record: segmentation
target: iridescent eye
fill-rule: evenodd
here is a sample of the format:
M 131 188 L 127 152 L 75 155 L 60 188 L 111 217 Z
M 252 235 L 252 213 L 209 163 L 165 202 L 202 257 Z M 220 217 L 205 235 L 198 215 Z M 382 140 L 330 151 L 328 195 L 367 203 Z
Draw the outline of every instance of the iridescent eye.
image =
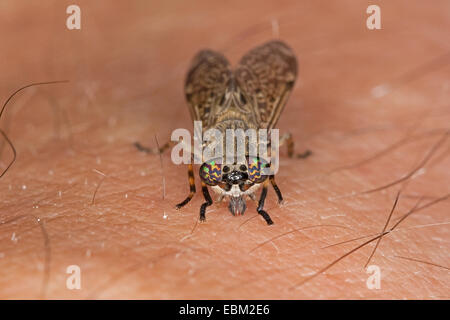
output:
M 216 159 L 205 162 L 201 165 L 199 173 L 200 177 L 206 184 L 214 186 L 221 182 L 222 178 L 222 166 L 219 162 L 218 164 Z
M 262 169 L 267 167 L 270 165 L 265 161 L 263 160 L 258 157 L 249 157 L 248 160 L 248 176 L 250 181 L 254 183 L 260 183 L 266 179 L 268 175 L 262 175 Z

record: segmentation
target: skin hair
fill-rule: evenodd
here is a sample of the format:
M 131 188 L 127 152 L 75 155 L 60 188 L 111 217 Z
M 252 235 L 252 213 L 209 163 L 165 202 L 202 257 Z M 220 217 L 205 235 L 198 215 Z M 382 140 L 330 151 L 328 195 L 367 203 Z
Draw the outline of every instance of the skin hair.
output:
M 17 152 L 17 159 L 0 181 L 0 298 L 41 298 L 258 299 L 339 299 L 343 298 L 370 299 L 448 299 L 449 201 L 450 162 L 448 64 L 445 36 L 450 24 L 446 16 L 448 1 L 442 0 L 430 6 L 417 0 L 382 3 L 382 30 L 365 30 L 366 1 L 336 2 L 285 2 L 282 7 L 273 3 L 249 2 L 237 6 L 207 2 L 162 4 L 132 8 L 116 3 L 81 2 L 82 31 L 68 31 L 60 16 L 66 11 L 63 3 L 46 2 L 37 6 L 8 0 L 3 5 L 2 14 L 21 18 L 5 20 L 1 45 L 2 80 L 0 99 L 3 103 L 13 91 L 30 83 L 69 78 L 69 84 L 28 88 L 15 97 L 1 118 L 0 129 L 9 128 L 7 133 Z M 187 167 L 171 164 L 169 151 L 161 155 L 147 155 L 135 149 L 134 141 L 155 147 L 165 144 L 174 128 L 192 128 L 182 88 L 189 61 L 198 50 L 206 46 L 224 52 L 234 64 L 246 50 L 273 37 L 271 20 L 276 18 L 280 37 L 294 49 L 299 59 L 299 78 L 278 124 L 281 133 L 291 132 L 297 154 L 311 149 L 312 155 L 304 159 L 289 159 L 283 148 L 276 182 L 284 197 L 281 207 L 270 182 L 264 207 L 274 222 L 270 227 L 256 211 L 258 203 L 248 201 L 245 215 L 233 218 L 224 202 L 207 206 L 207 223 L 198 223 L 199 209 L 204 201 L 197 175 L 197 195 L 180 211 L 173 207 L 188 196 Z M 378 265 L 381 271 L 381 289 L 369 290 L 364 266 L 373 252 L 369 265 Z M 81 268 L 81 290 L 68 290 L 66 284 L 70 264 Z M 12 158 L 11 149 L 3 148 L 0 159 L 3 170 Z M 374 97 L 372 89 L 383 84 L 385 96 Z M 404 16 L 411 22 L 406 33 Z M 55 131 L 55 122 L 60 123 L 61 132 Z

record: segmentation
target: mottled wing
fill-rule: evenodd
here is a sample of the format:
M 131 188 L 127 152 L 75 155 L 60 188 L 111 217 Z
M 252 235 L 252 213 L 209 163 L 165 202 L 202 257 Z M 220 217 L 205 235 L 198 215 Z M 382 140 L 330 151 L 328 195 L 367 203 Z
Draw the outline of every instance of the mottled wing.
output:
M 205 129 L 211 126 L 210 119 L 215 112 L 215 108 L 223 97 L 229 80 L 232 76 L 232 72 L 228 61 L 222 54 L 209 50 L 201 50 L 194 58 L 186 79 L 185 86 L 185 93 L 191 114 L 193 120 L 201 120 Z
M 273 128 L 277 121 L 285 105 L 291 90 L 295 82 L 297 74 L 297 61 L 293 52 L 287 45 L 280 41 L 271 41 L 252 50 L 243 56 L 235 72 L 236 79 L 239 86 L 247 95 L 255 109 L 255 112 L 260 128 Z

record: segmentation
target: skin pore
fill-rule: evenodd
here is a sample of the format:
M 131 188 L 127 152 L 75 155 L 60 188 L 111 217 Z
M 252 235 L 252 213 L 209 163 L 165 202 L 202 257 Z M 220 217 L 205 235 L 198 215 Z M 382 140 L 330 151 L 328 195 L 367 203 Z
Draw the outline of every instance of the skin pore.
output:
M 12 99 L 0 123 L 17 150 L 17 160 L 0 181 L 0 298 L 57 298 L 240 299 L 391 298 L 448 299 L 449 275 L 449 246 L 450 170 L 449 45 L 445 40 L 450 26 L 448 1 L 437 1 L 431 6 L 419 1 L 399 1 L 381 4 L 382 30 L 366 29 L 366 1 L 258 2 L 220 4 L 203 1 L 192 4 L 184 1 L 122 4 L 78 1 L 82 12 L 82 29 L 70 31 L 65 27 L 66 4 L 55 0 L 37 4 L 6 1 L 0 11 L 0 19 L 3 23 L 0 66 L 2 71 L 1 102 L 19 87 L 35 82 L 70 79 L 68 83 L 29 88 Z M 169 150 L 160 157 L 139 152 L 133 144 L 138 141 L 147 146 L 166 143 L 175 128 L 193 128 L 182 90 L 190 60 L 198 50 L 206 47 L 223 52 L 234 65 L 247 50 L 279 35 L 299 55 L 299 78 L 276 127 L 293 135 L 297 154 L 312 149 L 312 155 L 305 159 L 290 159 L 282 148 L 280 166 L 276 180 L 286 202 L 280 207 L 270 186 L 264 208 L 275 223 L 270 227 L 256 212 L 257 203 L 248 200 L 245 216 L 232 217 L 225 201 L 206 208 L 206 223 L 197 223 L 202 197 L 197 165 L 194 169 L 198 194 L 181 211 L 174 208 L 189 192 L 187 167 L 172 164 Z M 413 212 L 380 240 L 369 264 L 380 267 L 381 289 L 369 289 L 365 283 L 370 275 L 364 267 L 375 246 L 377 239 L 317 275 L 334 261 L 365 242 L 390 229 L 413 208 Z M 81 268 L 81 290 L 70 290 L 66 288 L 67 268 L 74 264 Z M 13 156 L 7 144 L 0 144 L 2 171 Z M 332 246 L 356 238 L 361 239 Z

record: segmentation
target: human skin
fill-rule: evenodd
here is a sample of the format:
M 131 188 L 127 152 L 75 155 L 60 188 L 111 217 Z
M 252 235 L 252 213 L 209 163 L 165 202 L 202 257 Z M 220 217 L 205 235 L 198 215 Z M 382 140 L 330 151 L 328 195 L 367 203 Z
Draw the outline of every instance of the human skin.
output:
M 388 228 L 417 204 L 424 205 L 450 194 L 450 141 L 445 134 L 450 120 L 449 43 L 448 39 L 450 3 L 444 0 L 428 5 L 421 1 L 397 1 L 381 3 L 382 30 L 366 29 L 367 1 L 300 1 L 227 3 L 173 1 L 165 3 L 138 2 L 120 5 L 106 2 L 78 1 L 82 14 L 82 30 L 66 30 L 66 3 L 55 0 L 37 4 L 3 1 L 0 13 L 2 40 L 0 47 L 2 78 L 0 97 L 4 101 L 15 89 L 33 82 L 70 79 L 69 83 L 28 88 L 12 99 L 0 123 L 17 149 L 17 160 L 0 181 L 0 298 L 137 299 L 384 299 L 448 299 L 450 242 L 448 220 L 450 199 L 445 199 L 410 215 L 392 232 L 383 237 L 369 264 L 381 268 L 381 289 L 369 289 L 366 283 L 369 276 L 364 267 L 376 243 L 370 243 L 311 279 L 321 269 L 370 238 L 324 248 L 335 243 L 382 232 L 399 190 L 400 196 Z M 312 155 L 305 159 L 290 159 L 282 148 L 279 173 L 275 176 L 286 202 L 279 207 L 275 193 L 270 188 L 265 207 L 275 223 L 269 227 L 256 212 L 256 204 L 250 201 L 244 216 L 232 217 L 224 201 L 207 208 L 205 223 L 197 223 L 200 205 L 205 201 L 200 191 L 181 211 L 174 206 L 188 195 L 187 167 L 172 164 L 170 150 L 161 157 L 140 152 L 132 144 L 137 141 L 152 147 L 166 142 L 175 128 L 193 128 L 182 90 L 190 60 L 198 50 L 207 47 L 224 53 L 234 65 L 246 51 L 278 35 L 299 55 L 299 78 L 277 126 L 281 133 L 292 132 L 298 153 L 311 149 Z M 68 290 L 66 269 L 73 264 L 81 268 L 81 290 Z M 2 169 L 13 156 L 6 144 L 1 155 Z M 365 193 L 413 173 L 409 178 L 382 190 Z

